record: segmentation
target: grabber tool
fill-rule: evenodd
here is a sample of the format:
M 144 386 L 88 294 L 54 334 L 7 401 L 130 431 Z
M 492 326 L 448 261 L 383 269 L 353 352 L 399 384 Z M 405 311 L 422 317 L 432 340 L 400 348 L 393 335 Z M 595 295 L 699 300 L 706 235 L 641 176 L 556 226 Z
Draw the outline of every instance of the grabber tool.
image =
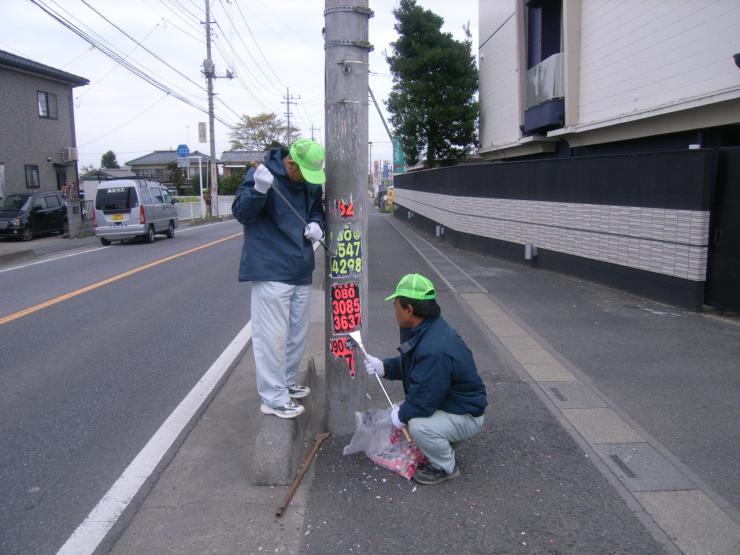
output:
M 355 342 L 366 356 L 368 354 L 364 347 L 362 340 L 361 333 L 359 330 L 354 330 L 356 331 L 349 332 L 349 335 Z M 380 378 L 377 373 L 373 373 L 375 376 L 388 402 L 392 409 L 395 407 L 387 392 Z M 405 425 L 402 429 L 405 439 L 409 442 L 413 442 L 409 432 L 407 427 Z
M 285 203 L 289 208 L 306 227 L 308 223 L 304 218 L 297 210 L 282 193 L 276 186 L 270 187 Z M 326 245 L 322 239 L 319 239 L 319 243 L 323 246 L 323 248 L 333 256 L 337 256 L 336 252 L 335 252 Z

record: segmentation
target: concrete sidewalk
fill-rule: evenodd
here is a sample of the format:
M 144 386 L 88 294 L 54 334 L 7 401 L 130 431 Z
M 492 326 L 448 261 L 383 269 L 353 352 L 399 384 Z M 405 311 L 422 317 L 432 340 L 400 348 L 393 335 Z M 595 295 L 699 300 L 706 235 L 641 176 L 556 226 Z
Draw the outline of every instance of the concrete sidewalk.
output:
M 687 412 L 693 397 L 706 404 L 711 381 L 722 382 L 722 395 L 737 400 L 736 360 L 740 359 L 740 328 L 736 323 L 688 314 L 655 303 L 578 280 L 452 249 L 388 216 L 370 214 L 368 317 L 363 334 L 369 353 L 390 357 L 399 339 L 392 308 L 383 298 L 408 271 L 426 274 L 435 282 L 444 317 L 459 330 L 473 352 L 488 390 L 489 404 L 483 433 L 458 448 L 461 478 L 435 487 L 418 486 L 380 468 L 363 455 L 341 455 L 350 437 L 331 437 L 325 444 L 282 519 L 273 516 L 288 486 L 254 486 L 254 456 L 266 458 L 285 452 L 279 443 L 296 430 L 281 425 L 275 433 L 286 436 L 256 454 L 255 440 L 269 418 L 259 414 L 252 353 L 248 352 L 203 415 L 113 548 L 113 553 L 583 553 L 740 553 L 740 519 L 737 512 L 737 403 L 722 411 L 706 407 L 706 418 L 686 417 L 697 427 L 684 435 L 659 417 L 676 407 L 661 404 L 667 383 L 666 403 L 680 400 Z M 308 410 L 319 427 L 322 417 L 324 335 L 321 263 L 314 278 L 312 315 L 308 353 L 318 364 L 318 378 Z M 681 448 L 687 440 L 715 442 L 708 428 L 717 427 L 731 444 L 704 454 Z M 383 407 L 384 399 L 376 384 L 366 382 L 368 406 Z M 691 337 L 695 354 L 680 353 L 689 363 L 684 365 L 671 354 Z M 693 357 L 713 359 L 713 373 L 694 371 Z M 388 391 L 396 401 L 403 399 L 399 384 L 393 383 Z M 717 458 L 709 476 L 696 471 Z M 685 395 L 674 388 L 673 381 L 692 387 Z M 309 439 L 315 430 L 306 425 L 304 433 Z M 647 406 L 652 398 L 659 410 Z

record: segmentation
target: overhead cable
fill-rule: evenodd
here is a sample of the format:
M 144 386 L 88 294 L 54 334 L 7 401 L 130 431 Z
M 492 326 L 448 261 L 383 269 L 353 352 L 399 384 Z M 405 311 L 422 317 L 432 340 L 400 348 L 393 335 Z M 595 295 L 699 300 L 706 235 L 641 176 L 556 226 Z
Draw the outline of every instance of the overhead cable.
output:
M 111 48 L 96 40 L 87 33 L 80 29 L 45 5 L 39 0 L 28 0 L 41 9 L 51 17 L 94 46 L 104 54 L 116 61 L 133 74 L 151 84 L 151 85 L 198 110 L 204 113 L 208 114 L 208 110 L 198 105 L 194 102 L 159 81 L 137 67 L 131 64 Z M 215 118 L 230 129 L 234 126 L 216 115 Z
M 133 37 L 120 27 L 114 23 L 99 11 L 88 3 L 87 0 L 81 0 L 81 2 L 116 29 L 148 53 L 182 77 L 202 90 L 205 91 L 205 87 L 201 84 L 194 81 L 188 76 L 180 71 L 164 60 Z

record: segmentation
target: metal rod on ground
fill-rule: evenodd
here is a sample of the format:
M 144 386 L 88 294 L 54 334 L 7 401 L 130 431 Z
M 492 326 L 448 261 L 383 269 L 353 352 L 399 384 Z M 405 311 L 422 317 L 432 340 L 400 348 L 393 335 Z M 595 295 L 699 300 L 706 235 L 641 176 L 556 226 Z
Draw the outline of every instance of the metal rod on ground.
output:
M 304 460 L 298 474 L 292 483 L 282 503 L 277 510 L 275 514 L 276 517 L 281 517 L 284 513 L 300 483 L 314 458 L 322 442 L 329 437 L 330 433 L 323 433 L 315 436 L 314 444 Z
M 276 187 L 272 187 L 272 189 L 285 203 L 290 209 L 299 219 L 306 227 L 308 224 L 306 220 L 303 217 L 297 210 L 280 191 Z M 334 256 L 337 256 L 335 252 L 328 247 L 326 245 L 323 240 L 319 239 L 319 243 L 324 247 L 324 249 Z

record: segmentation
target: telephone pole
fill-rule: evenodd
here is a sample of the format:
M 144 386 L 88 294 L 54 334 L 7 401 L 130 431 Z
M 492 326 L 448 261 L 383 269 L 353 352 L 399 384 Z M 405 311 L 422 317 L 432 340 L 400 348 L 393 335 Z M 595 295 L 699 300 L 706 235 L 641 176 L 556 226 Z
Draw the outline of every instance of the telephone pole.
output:
M 310 127 L 311 133 L 311 140 L 315 140 L 314 133 L 314 131 L 317 131 L 321 129 L 320 127 L 315 127 L 312 122 Z
M 218 216 L 217 181 L 217 172 L 215 148 L 214 110 L 213 91 L 213 81 L 215 77 L 215 66 L 212 61 L 211 50 L 211 35 L 210 0 L 205 0 L 205 17 L 206 37 L 207 57 L 203 64 L 203 72 L 207 80 L 208 104 L 208 111 L 210 138 L 209 142 L 210 150 L 210 205 L 210 209 L 206 215 L 209 216 Z
M 225 77 L 231 79 L 235 76 L 231 71 L 227 71 L 225 76 L 216 76 L 215 65 L 212 60 L 211 49 L 211 31 L 210 0 L 205 0 L 205 20 L 207 56 L 202 65 L 202 73 L 207 78 L 208 112 L 210 137 L 209 141 L 210 153 L 210 178 L 209 183 L 210 201 L 210 205 L 207 205 L 207 216 L 218 216 L 218 197 L 217 193 L 218 179 L 217 163 L 215 147 L 214 110 L 214 103 L 213 80 L 221 77 Z
M 336 256 L 326 253 L 326 336 L 328 346 L 325 359 L 327 387 L 327 430 L 340 435 L 354 432 L 354 412 L 364 410 L 366 402 L 366 376 L 360 365 L 362 354 L 351 342 L 347 334 L 357 329 L 367 336 L 367 248 L 368 86 L 368 59 L 372 46 L 368 41 L 368 20 L 373 14 L 368 5 L 368 0 L 325 0 L 325 48 L 326 194 L 327 239 Z
M 300 95 L 296 96 L 291 96 L 289 92 L 289 88 L 286 88 L 286 96 L 282 97 L 286 100 L 280 103 L 286 104 L 287 110 L 286 114 L 287 118 L 287 129 L 286 146 L 290 147 L 292 142 L 291 137 L 292 137 L 291 130 L 290 118 L 291 110 L 290 108 L 291 104 L 297 104 L 296 100 L 300 100 Z

